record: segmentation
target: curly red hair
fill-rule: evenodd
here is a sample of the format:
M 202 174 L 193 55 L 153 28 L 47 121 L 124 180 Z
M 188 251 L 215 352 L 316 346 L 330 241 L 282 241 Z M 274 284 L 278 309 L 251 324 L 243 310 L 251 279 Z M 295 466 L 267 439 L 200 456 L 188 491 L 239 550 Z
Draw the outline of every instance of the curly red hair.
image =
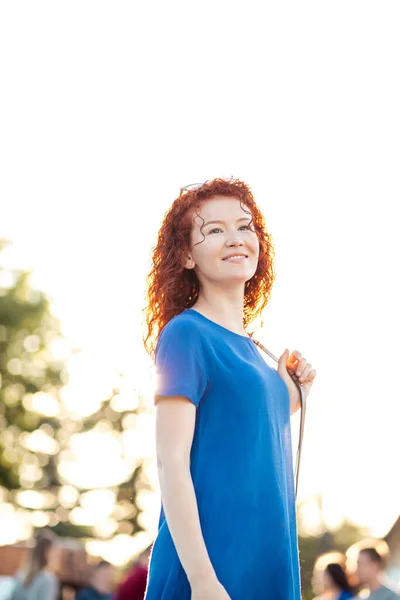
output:
M 237 179 L 223 179 L 217 178 L 194 188 L 182 189 L 180 194 L 165 215 L 152 256 L 152 268 L 147 278 L 147 305 L 144 310 L 147 329 L 144 342 L 147 351 L 153 356 L 159 334 L 169 321 L 184 310 L 193 306 L 199 296 L 199 282 L 193 269 L 185 269 L 184 264 L 184 257 L 190 247 L 190 237 L 193 221 L 193 212 L 197 211 L 203 202 L 217 196 L 235 197 L 242 203 L 244 208 L 251 213 L 253 226 L 258 236 L 260 248 L 258 264 L 255 274 L 245 285 L 244 306 L 244 326 L 247 326 L 259 316 L 269 301 L 274 278 L 274 250 L 271 238 L 266 229 L 264 219 L 247 184 Z

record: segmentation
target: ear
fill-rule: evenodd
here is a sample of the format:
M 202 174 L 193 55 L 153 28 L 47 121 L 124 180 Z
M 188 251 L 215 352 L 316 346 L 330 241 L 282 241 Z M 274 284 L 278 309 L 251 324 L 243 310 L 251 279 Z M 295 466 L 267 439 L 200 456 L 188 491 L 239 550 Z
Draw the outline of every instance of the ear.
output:
M 195 267 L 195 263 L 192 256 L 190 254 L 186 254 L 185 252 L 183 262 L 185 268 L 188 269 L 192 269 Z

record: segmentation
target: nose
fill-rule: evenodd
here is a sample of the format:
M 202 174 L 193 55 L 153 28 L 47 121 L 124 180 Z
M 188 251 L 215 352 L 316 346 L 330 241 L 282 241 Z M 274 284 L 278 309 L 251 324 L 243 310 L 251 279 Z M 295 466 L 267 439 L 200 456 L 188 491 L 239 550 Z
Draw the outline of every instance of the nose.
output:
M 231 235 L 227 238 L 226 242 L 226 246 L 229 247 L 240 247 L 244 245 L 243 242 L 243 241 L 237 234 L 235 235 Z

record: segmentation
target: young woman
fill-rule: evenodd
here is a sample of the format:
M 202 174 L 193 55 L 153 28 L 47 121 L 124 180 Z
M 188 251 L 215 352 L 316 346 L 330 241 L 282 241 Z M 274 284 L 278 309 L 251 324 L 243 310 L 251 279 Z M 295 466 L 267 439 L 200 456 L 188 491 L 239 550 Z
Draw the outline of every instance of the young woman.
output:
M 328 600 L 349 600 L 355 597 L 347 577 L 346 573 L 341 565 L 336 563 L 331 563 L 326 566 L 322 577 L 323 587 L 323 591 L 321 598 Z
M 154 251 L 152 269 L 148 279 L 147 333 L 146 346 L 155 357 L 158 380 L 156 395 L 156 436 L 159 477 L 163 504 L 158 535 L 152 550 L 146 600 L 300 600 L 298 556 L 290 428 L 290 414 L 299 409 L 299 393 L 288 372 L 296 373 L 308 395 L 316 373 L 299 352 L 285 351 L 279 359 L 278 372 L 268 366 L 246 329 L 268 303 L 274 276 L 272 244 L 261 214 L 247 185 L 241 181 L 216 179 L 197 186 L 184 188 L 165 216 Z
M 55 574 L 46 570 L 49 560 L 50 552 L 54 542 L 54 538 L 48 533 L 44 534 L 39 534 L 36 538 L 35 545 L 32 549 L 25 567 L 17 576 L 16 585 L 11 596 L 11 600 L 58 600 L 59 594 L 59 584 Z

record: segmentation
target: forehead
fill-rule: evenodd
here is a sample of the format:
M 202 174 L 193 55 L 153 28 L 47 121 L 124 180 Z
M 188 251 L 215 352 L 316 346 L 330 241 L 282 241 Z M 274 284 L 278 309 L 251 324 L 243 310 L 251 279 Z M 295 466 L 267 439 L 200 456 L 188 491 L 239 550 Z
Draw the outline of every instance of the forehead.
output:
M 235 221 L 244 217 L 251 217 L 250 211 L 238 198 L 232 197 L 224 197 L 217 196 L 213 198 L 205 201 L 199 206 L 198 214 L 206 221 L 214 220 L 229 221 Z
M 358 555 L 357 562 L 359 564 L 363 564 L 361 565 L 367 564 L 371 562 L 368 555 L 366 553 L 362 552 Z

